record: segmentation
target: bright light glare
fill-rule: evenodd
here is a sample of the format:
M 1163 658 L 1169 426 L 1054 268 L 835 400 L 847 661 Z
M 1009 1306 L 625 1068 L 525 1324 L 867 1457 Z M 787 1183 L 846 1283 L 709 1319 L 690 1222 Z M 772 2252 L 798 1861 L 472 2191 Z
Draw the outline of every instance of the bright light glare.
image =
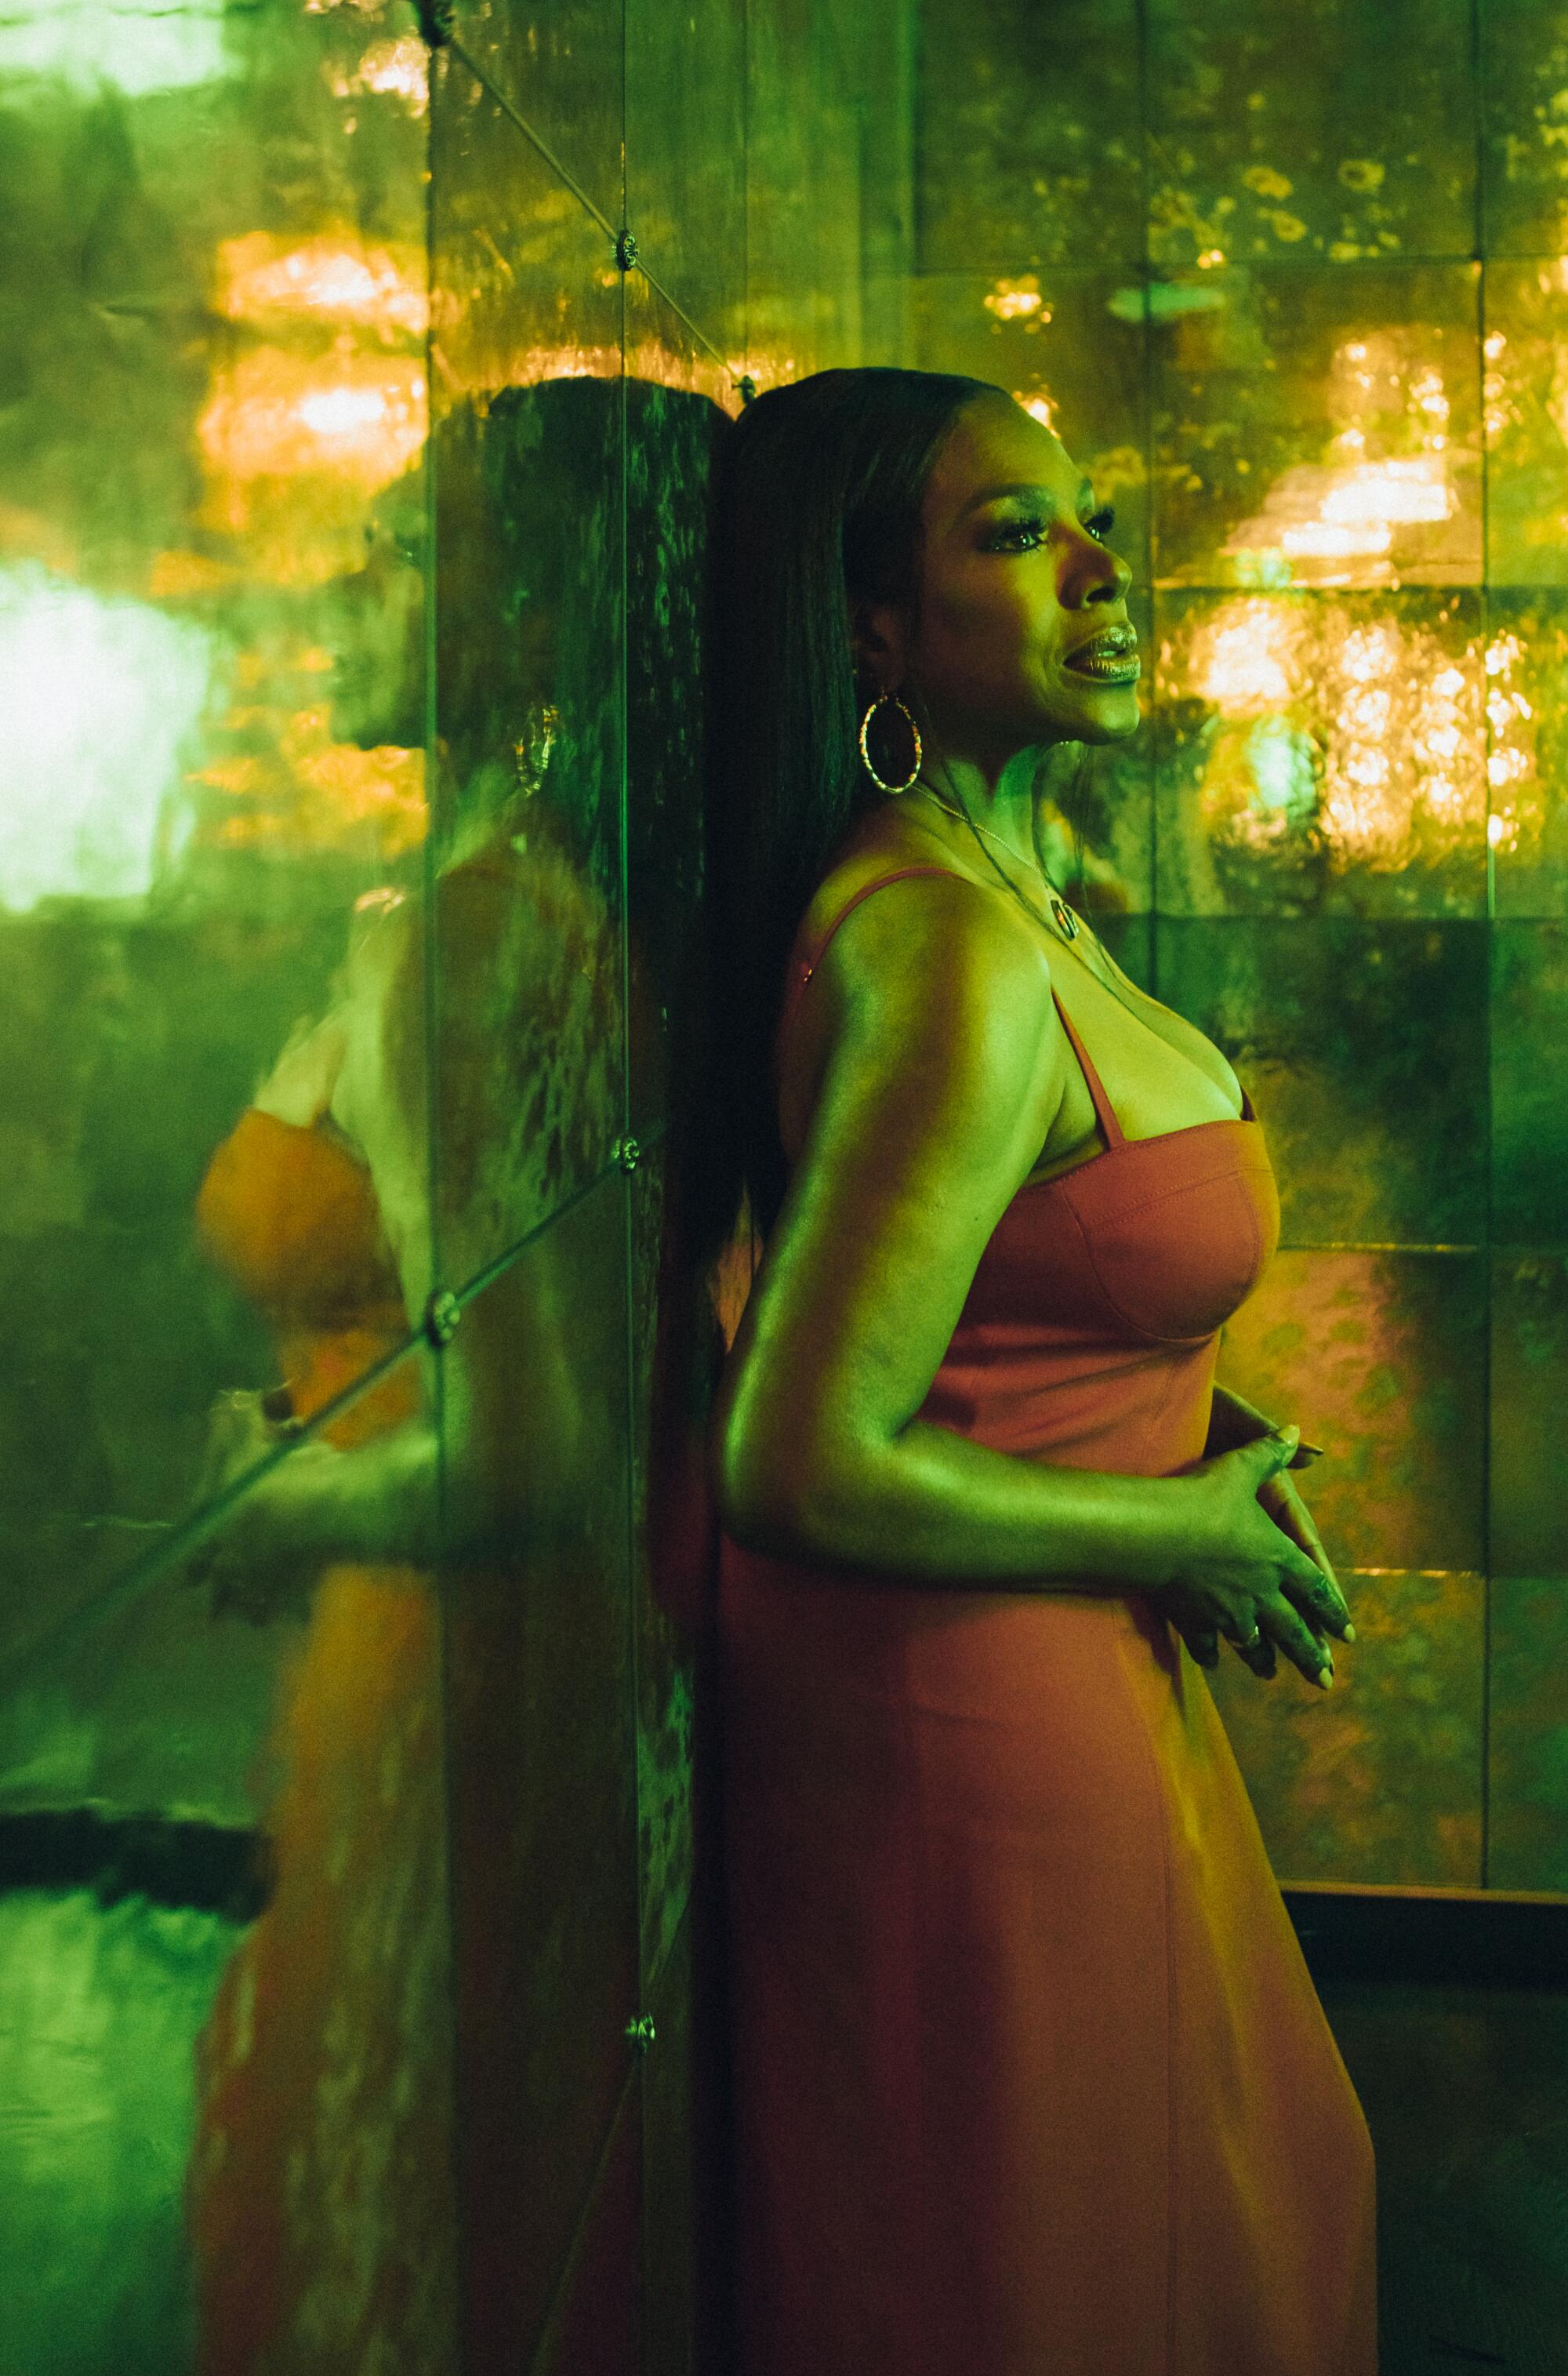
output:
M 1043 323 L 1051 320 L 1051 310 L 1045 305 L 1037 276 L 1029 275 L 1015 280 L 999 279 L 982 300 L 983 306 L 1003 322 L 1038 315 Z
M 0 903 L 15 912 L 51 896 L 125 897 L 145 895 L 155 877 L 166 798 L 181 780 L 181 748 L 203 710 L 213 669 L 213 646 L 204 632 L 130 599 L 105 599 L 30 563 L 0 575 Z
M 303 398 L 297 410 L 305 425 L 321 437 L 348 437 L 386 419 L 388 400 L 381 390 L 371 388 L 336 388 Z
M 431 56 L 423 42 L 412 34 L 373 43 L 361 59 L 358 78 L 365 88 L 378 93 L 392 92 L 403 99 L 415 114 L 422 115 L 426 112 Z
M 422 338 L 429 320 L 422 253 L 402 243 L 369 245 L 347 232 L 302 240 L 257 231 L 219 244 L 217 304 L 230 317 L 266 326 L 278 320 L 312 316 Z
M 0 76 L 30 74 L 60 76 L 76 89 L 90 92 L 108 82 L 131 96 L 218 80 L 228 69 L 224 47 L 224 0 L 184 0 L 184 5 L 171 8 L 148 0 L 140 7 L 125 0 L 27 0 L 26 7 L 0 21 Z
M 1322 517 L 1326 521 L 1348 524 L 1445 521 L 1454 507 L 1451 491 L 1424 457 L 1414 463 L 1393 461 L 1363 466 L 1351 477 L 1327 490 L 1323 499 Z
M 1386 522 L 1367 521 L 1360 526 L 1350 527 L 1319 519 L 1283 528 L 1278 535 L 1279 549 L 1291 557 L 1346 559 L 1388 552 L 1392 541 L 1391 530 Z
M 1222 611 L 1200 636 L 1194 661 L 1194 684 L 1200 695 L 1231 717 L 1288 705 L 1294 693 L 1293 676 L 1301 624 L 1297 614 L 1273 606 L 1232 606 Z

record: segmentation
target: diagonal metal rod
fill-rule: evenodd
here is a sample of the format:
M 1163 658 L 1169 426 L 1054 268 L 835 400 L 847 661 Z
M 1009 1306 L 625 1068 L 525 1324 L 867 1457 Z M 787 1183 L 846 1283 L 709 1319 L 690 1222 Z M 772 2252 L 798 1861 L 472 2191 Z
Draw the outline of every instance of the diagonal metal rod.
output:
M 304 1442 L 315 1440 L 430 1339 L 423 1329 L 412 1331 L 318 1409 L 292 1433 L 194 1510 L 174 1520 L 134 1522 L 136 1531 L 150 1538 L 142 1554 L 30 1644 L 0 1678 L 0 1693 L 19 1689 L 49 1668 L 111 1614 L 119 1612 L 160 1583 L 193 1551 L 213 1538 L 252 1489 Z M 624 1167 L 613 1159 L 499 1253 L 456 1292 L 456 1301 L 464 1310 L 510 1269 L 533 1244 Z M 645 1154 L 660 1147 L 668 1134 L 661 1123 L 640 1141 Z M 90 1524 L 134 1524 L 121 1521 L 86 1521 Z
M 558 177 L 614 242 L 620 232 L 543 138 L 468 52 L 456 35 L 449 36 L 442 46 L 457 58 L 522 132 Z
M 520 131 L 564 185 L 574 195 L 619 250 L 624 230 L 614 225 L 532 125 L 475 60 L 454 33 L 442 44 L 456 57 Z M 728 360 L 639 256 L 624 268 L 638 271 L 648 285 L 677 317 L 698 346 L 720 366 L 732 386 L 744 395 L 750 391 L 750 379 L 735 372 Z

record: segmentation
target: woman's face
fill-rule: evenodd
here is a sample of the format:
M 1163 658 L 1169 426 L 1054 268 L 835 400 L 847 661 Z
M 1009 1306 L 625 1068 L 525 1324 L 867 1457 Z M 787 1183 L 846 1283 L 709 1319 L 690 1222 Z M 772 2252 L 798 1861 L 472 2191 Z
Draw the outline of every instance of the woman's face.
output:
M 961 412 L 932 469 L 922 505 L 923 557 L 920 613 L 904 656 L 904 688 L 916 694 L 941 751 L 993 769 L 1024 747 L 1068 739 L 1099 743 L 1134 733 L 1140 722 L 1135 666 L 1122 665 L 1120 679 L 1075 668 L 1069 657 L 1112 628 L 1123 631 L 1126 656 L 1137 648 L 1123 606 L 1132 571 L 1104 542 L 1111 515 L 1094 508 L 1093 492 L 1053 434 L 1000 392 L 975 400 Z

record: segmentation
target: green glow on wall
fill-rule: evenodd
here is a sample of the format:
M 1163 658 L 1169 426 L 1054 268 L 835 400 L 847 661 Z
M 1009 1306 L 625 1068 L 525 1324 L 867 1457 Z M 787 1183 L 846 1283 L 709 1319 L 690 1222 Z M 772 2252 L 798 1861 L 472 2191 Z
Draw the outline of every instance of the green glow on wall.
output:
M 0 2366 L 57 2376 L 164 2376 L 189 2364 L 194 2326 L 182 2204 L 194 2121 L 194 2049 L 238 1931 L 210 1913 L 159 1907 L 137 1896 L 103 1909 L 89 1892 L 18 1891 L 0 1899 Z
M 1287 719 L 1277 716 L 1257 720 L 1248 736 L 1247 755 L 1254 787 L 1253 805 L 1264 812 L 1282 812 L 1293 818 L 1311 818 L 1316 802 L 1317 784 L 1310 739 L 1300 733 Z
M 20 15 L 0 24 L 0 74 L 53 76 L 86 92 L 111 82 L 129 96 L 184 88 L 218 79 L 227 71 L 222 0 L 205 0 L 182 7 L 105 6 L 102 0 L 30 0 Z
M 179 784 L 181 749 L 202 712 L 213 674 L 214 645 L 204 632 L 134 600 L 103 598 L 31 564 L 0 574 L 0 715 L 6 721 L 0 771 L 0 904 L 16 912 L 53 895 L 123 897 L 145 895 L 160 864 L 177 854 L 170 796 Z

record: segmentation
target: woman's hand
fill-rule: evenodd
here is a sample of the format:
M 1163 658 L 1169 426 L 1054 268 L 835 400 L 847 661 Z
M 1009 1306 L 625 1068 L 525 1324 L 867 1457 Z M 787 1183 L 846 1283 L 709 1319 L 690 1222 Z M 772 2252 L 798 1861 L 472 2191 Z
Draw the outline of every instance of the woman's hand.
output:
M 255 1468 L 263 1471 L 228 1511 L 217 1529 L 187 1556 L 182 1571 L 187 1583 L 207 1590 L 212 1614 L 238 1613 L 259 1624 L 280 1613 L 305 1616 L 319 1568 L 292 1547 L 274 1511 L 276 1471 L 262 1467 L 267 1459 L 301 1432 L 286 1388 L 267 1391 L 229 1390 L 220 1395 L 209 1412 L 208 1442 L 193 1510 L 215 1502 Z M 301 1444 L 289 1455 L 291 1462 L 339 1463 L 342 1455 L 323 1445 Z
M 1283 1469 L 1265 1479 L 1258 1490 L 1258 1501 L 1277 1525 L 1313 1559 L 1336 1592 L 1340 1593 L 1337 1578 L 1312 1516 L 1292 1478 Z M 1273 1644 L 1265 1639 L 1244 1661 L 1264 1679 L 1271 1679 L 1277 1669 Z M 1354 1626 L 1347 1622 L 1339 1630 L 1339 1639 L 1354 1642 Z M 1293 1459 L 1286 1468 L 1298 1465 Z
M 1284 1472 L 1296 1454 L 1301 1431 L 1291 1427 L 1206 1459 L 1182 1482 L 1191 1487 L 1192 1521 L 1175 1571 L 1155 1597 L 1200 1665 L 1216 1665 L 1219 1635 L 1230 1641 L 1252 1670 L 1265 1678 L 1274 1674 L 1279 1649 L 1311 1680 L 1327 1688 L 1334 1670 L 1324 1634 L 1354 1639 L 1349 1614 L 1309 1515 Z
M 1258 1491 L 1258 1501 L 1288 1536 L 1308 1553 L 1337 1590 L 1337 1579 L 1310 1513 L 1291 1478 L 1281 1470 L 1265 1479 Z M 1213 1455 L 1281 1432 L 1277 1425 L 1231 1388 L 1215 1384 L 1206 1455 Z M 1265 1638 L 1243 1660 L 1263 1679 L 1271 1679 L 1276 1671 L 1275 1645 Z M 1202 1664 L 1212 1665 L 1218 1660 L 1218 1635 L 1201 1632 L 1188 1645 Z M 1324 1455 L 1322 1447 L 1301 1441 L 1285 1467 L 1290 1470 L 1303 1468 Z M 1354 1628 L 1346 1627 L 1340 1638 L 1354 1641 Z
M 1232 1389 L 1217 1383 L 1212 1387 L 1210 1419 L 1204 1454 L 1207 1457 L 1280 1432 L 1279 1424 L 1261 1412 Z M 1323 1455 L 1323 1447 L 1301 1441 L 1287 1465 L 1293 1469 L 1304 1468 Z

